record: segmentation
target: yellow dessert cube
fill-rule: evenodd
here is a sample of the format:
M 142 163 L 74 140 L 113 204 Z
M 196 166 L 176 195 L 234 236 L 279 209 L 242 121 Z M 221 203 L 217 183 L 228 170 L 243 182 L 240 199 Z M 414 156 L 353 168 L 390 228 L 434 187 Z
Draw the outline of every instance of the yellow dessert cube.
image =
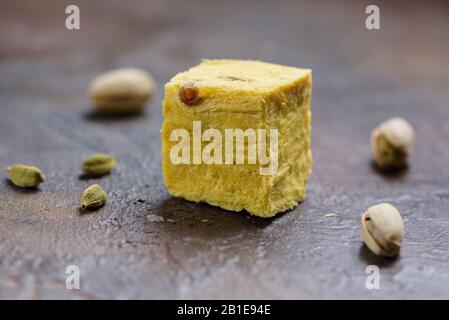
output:
M 232 211 L 246 210 L 250 213 L 262 217 L 269 217 L 294 207 L 300 201 L 304 199 L 312 162 L 310 148 L 311 118 L 310 105 L 312 90 L 312 79 L 311 70 L 290 67 L 257 61 L 225 60 L 205 60 L 198 65 L 173 77 L 165 86 L 165 95 L 163 103 L 164 122 L 162 128 L 162 161 L 164 182 L 171 195 L 197 202 L 204 202 Z

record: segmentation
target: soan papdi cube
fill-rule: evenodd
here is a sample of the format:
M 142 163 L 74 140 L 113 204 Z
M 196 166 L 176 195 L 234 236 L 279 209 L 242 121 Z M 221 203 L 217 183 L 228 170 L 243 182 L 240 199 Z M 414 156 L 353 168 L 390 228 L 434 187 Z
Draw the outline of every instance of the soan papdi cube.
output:
M 312 162 L 310 148 L 311 119 L 310 106 L 312 87 L 311 70 L 295 68 L 257 61 L 223 60 L 205 60 L 198 65 L 173 77 L 165 86 L 165 97 L 163 103 L 162 151 L 164 180 L 169 193 L 174 196 L 197 202 L 204 202 L 232 211 L 246 210 L 250 213 L 262 217 L 269 217 L 294 207 L 299 201 L 304 199 Z

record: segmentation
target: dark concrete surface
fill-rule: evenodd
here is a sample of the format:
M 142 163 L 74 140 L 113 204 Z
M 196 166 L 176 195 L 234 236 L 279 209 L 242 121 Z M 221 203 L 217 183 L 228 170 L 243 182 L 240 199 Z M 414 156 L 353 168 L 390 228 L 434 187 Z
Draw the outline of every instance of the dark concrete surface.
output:
M 377 2 L 381 10 L 381 31 L 367 31 L 364 26 L 366 2 L 354 1 L 301 2 L 297 1 L 80 1 L 8 1 L 0 2 L 0 168 L 19 162 L 40 166 L 48 179 L 37 191 L 14 188 L 3 175 L 0 181 L 0 298 L 27 299 L 61 298 L 78 299 L 120 298 L 260 298 L 331 299 L 352 298 L 449 298 L 449 92 L 449 43 L 447 39 L 449 8 L 446 2 Z M 169 197 L 162 182 L 160 151 L 161 104 L 164 83 L 176 73 L 198 63 L 201 58 L 233 58 L 260 59 L 282 64 L 312 68 L 314 77 L 312 147 L 314 163 L 307 199 L 295 209 L 274 219 L 261 219 Z M 99 73 L 120 66 L 144 67 L 153 74 L 158 84 L 157 92 L 144 114 L 126 118 L 105 118 L 91 114 L 86 89 L 90 79 Z M 416 128 L 416 147 L 408 170 L 395 174 L 381 174 L 371 164 L 369 137 L 372 128 L 385 119 L 398 115 L 408 118 Z M 405 225 L 405 242 L 400 256 L 394 260 L 375 257 L 363 246 L 359 232 L 359 217 L 367 207 L 385 201 L 390 202 L 402 212 Z M 98 151 L 108 152 L 120 158 L 119 164 L 110 176 L 94 180 L 80 179 L 80 163 L 85 156 Z M 108 204 L 96 213 L 82 214 L 78 211 L 79 196 L 83 189 L 96 181 L 110 194 Z M 64 26 L 65 5 L 77 3 L 81 10 L 81 31 L 67 31 Z M 70 291 L 65 288 L 66 267 L 73 264 L 81 268 L 81 289 Z M 365 289 L 366 267 L 373 264 L 380 268 L 380 290 Z M 328 213 L 337 213 L 335 218 L 324 217 Z

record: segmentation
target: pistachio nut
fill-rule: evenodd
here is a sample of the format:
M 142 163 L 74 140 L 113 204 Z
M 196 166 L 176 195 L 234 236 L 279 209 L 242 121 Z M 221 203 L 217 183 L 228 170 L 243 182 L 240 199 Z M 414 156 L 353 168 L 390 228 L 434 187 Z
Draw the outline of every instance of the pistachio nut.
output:
M 386 203 L 382 203 L 371 207 L 361 216 L 361 231 L 364 242 L 369 249 L 375 254 L 380 256 L 391 257 L 398 255 L 403 241 L 403 237 L 404 227 L 401 215 L 397 209 L 390 204 Z
M 89 87 L 89 95 L 93 105 L 99 111 L 105 113 L 133 113 L 142 110 L 146 103 L 153 95 L 155 85 L 152 76 L 147 72 L 141 69 L 133 68 L 121 68 L 101 74 L 93 79 Z
M 45 177 L 39 168 L 32 166 L 28 166 L 20 164 L 16 164 L 8 167 L 7 170 L 10 179 L 13 184 L 20 187 L 37 187 L 41 183 L 45 181 Z
M 381 168 L 398 168 L 403 167 L 407 164 L 407 160 L 411 152 L 414 136 L 414 132 L 413 128 L 405 119 L 396 117 L 386 121 L 373 130 L 371 137 L 371 146 L 373 157 L 377 165 Z

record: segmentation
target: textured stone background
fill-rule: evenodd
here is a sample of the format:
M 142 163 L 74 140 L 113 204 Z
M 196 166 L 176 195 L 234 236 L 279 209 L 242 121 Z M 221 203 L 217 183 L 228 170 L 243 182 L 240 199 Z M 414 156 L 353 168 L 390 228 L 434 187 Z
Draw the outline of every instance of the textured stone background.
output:
M 48 179 L 38 191 L 25 191 L 10 185 L 4 173 L 0 183 L 0 298 L 28 299 L 53 298 L 85 299 L 108 298 L 449 298 L 449 293 L 449 144 L 449 41 L 449 5 L 444 2 L 377 2 L 381 9 L 381 31 L 367 31 L 364 26 L 366 2 L 352 1 L 301 2 L 297 1 L 128 1 L 3 1 L 0 6 L 0 167 L 20 162 L 42 167 Z M 314 75 L 312 150 L 315 162 L 307 199 L 295 209 L 274 219 L 264 220 L 170 197 L 165 190 L 161 176 L 160 139 L 162 87 L 171 76 L 199 62 L 200 58 L 237 58 L 260 59 L 288 65 L 312 67 Z M 99 73 L 120 66 L 137 66 L 149 70 L 158 82 L 157 92 L 145 114 L 124 119 L 99 117 L 91 114 L 86 88 L 90 79 Z M 380 174 L 371 166 L 369 142 L 370 130 L 380 122 L 394 115 L 406 116 L 416 127 L 416 146 L 409 170 L 393 175 Z M 402 212 L 405 224 L 405 242 L 400 258 L 389 260 L 374 257 L 362 244 L 359 232 L 359 217 L 366 207 L 384 201 L 390 202 Z M 83 157 L 99 150 L 112 153 L 121 160 L 111 175 L 98 180 L 79 179 L 79 167 Z M 77 209 L 80 192 L 92 182 L 100 182 L 110 195 L 107 206 L 95 213 L 81 215 Z M 77 3 L 81 10 L 81 31 L 67 31 L 64 26 L 65 5 Z M 81 267 L 81 291 L 65 290 L 65 267 L 72 263 Z M 381 274 L 381 290 L 367 290 L 365 268 L 372 264 L 379 265 Z M 323 217 L 330 212 L 337 214 L 334 218 Z

